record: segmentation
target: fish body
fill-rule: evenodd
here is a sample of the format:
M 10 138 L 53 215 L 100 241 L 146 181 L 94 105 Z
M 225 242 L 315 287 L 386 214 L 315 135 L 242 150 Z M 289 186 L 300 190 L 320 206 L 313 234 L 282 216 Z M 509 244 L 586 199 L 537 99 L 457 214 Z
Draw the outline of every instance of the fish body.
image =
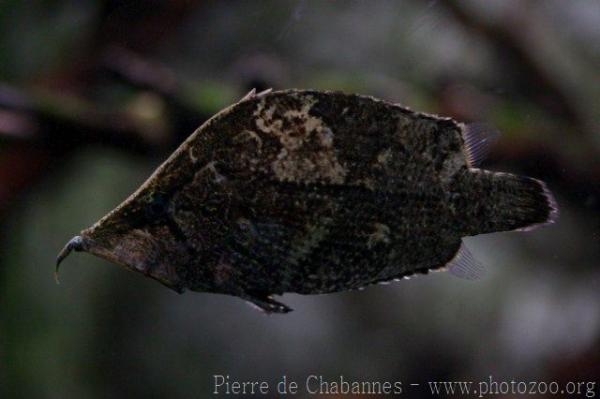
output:
M 228 294 L 245 299 L 268 312 L 286 312 L 291 309 L 271 297 L 285 293 L 316 294 L 344 291 L 463 263 L 472 263 L 462 241 L 462 237 L 499 231 L 526 229 L 555 220 L 557 208 L 546 186 L 539 180 L 475 168 L 487 138 L 452 119 L 421 113 L 370 97 L 332 92 L 290 90 L 251 94 L 213 117 L 192 134 L 132 196 L 69 244 L 59 258 L 59 262 L 72 249 L 86 251 L 149 276 L 180 292 L 188 290 Z

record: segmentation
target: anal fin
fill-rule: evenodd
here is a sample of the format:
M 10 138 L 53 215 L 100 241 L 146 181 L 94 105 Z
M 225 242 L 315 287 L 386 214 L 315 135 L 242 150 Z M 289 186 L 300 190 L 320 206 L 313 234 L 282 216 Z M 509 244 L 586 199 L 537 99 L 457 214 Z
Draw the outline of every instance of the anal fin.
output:
M 471 280 L 480 280 L 485 274 L 485 267 L 478 261 L 474 257 L 463 242 L 462 242 L 459 249 L 456 254 L 446 266 L 451 274 L 462 279 Z

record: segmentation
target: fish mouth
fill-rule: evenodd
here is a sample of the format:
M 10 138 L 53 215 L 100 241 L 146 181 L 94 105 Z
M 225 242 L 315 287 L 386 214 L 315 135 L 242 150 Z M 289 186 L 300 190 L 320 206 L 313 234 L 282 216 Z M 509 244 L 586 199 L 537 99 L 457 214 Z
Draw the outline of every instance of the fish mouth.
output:
M 132 232 L 128 235 L 124 235 L 110 240 L 96 240 L 88 235 L 86 230 L 80 235 L 73 237 L 64 247 L 57 256 L 54 275 L 55 281 L 59 284 L 59 267 L 66 257 L 73 252 L 86 252 L 109 261 L 126 269 L 141 273 L 180 293 L 184 292 L 184 287 L 174 268 L 159 261 L 153 262 L 148 258 L 157 253 L 152 240 L 142 240 L 143 236 L 140 232 Z
M 73 251 L 79 252 L 84 251 L 86 246 L 84 239 L 80 236 L 75 236 L 67 243 L 57 256 L 55 269 L 54 276 L 56 282 L 59 283 L 59 269 L 60 265 L 67 256 Z

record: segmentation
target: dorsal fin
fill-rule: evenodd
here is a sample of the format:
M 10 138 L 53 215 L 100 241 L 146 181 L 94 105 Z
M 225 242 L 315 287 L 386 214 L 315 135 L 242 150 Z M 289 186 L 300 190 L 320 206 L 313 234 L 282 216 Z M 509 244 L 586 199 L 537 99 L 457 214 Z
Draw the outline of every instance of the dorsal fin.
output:
M 259 98 L 263 96 L 272 92 L 272 88 L 269 88 L 258 93 L 257 94 L 256 88 L 253 88 L 243 97 L 237 102 L 241 102 L 249 100 L 256 98 Z
M 460 247 L 453 259 L 445 266 L 451 274 L 457 277 L 468 280 L 477 280 L 482 278 L 485 273 L 485 267 L 475 259 L 464 243 L 463 241 Z
M 464 141 L 464 149 L 469 167 L 476 167 L 480 165 L 482 161 L 486 158 L 492 145 L 496 142 L 500 135 L 498 131 L 492 127 L 484 123 L 472 123 L 463 125 L 462 133 Z

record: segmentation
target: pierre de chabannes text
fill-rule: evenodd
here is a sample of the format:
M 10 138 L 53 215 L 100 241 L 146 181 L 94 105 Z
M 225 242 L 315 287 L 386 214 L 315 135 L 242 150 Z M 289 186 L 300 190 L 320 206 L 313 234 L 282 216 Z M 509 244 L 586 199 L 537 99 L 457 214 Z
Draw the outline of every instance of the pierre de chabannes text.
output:
M 400 381 L 354 380 L 341 376 L 331 379 L 320 375 L 312 374 L 303 379 L 296 380 L 283 374 L 279 380 L 270 382 L 265 380 L 245 381 L 237 380 L 226 374 L 214 374 L 212 395 L 266 395 L 275 393 L 279 395 L 367 395 L 398 395 L 415 390 L 424 389 L 433 396 L 463 395 L 472 397 L 474 395 L 480 398 L 497 395 L 555 395 L 566 396 L 577 395 L 578 397 L 595 398 L 597 381 L 572 381 L 564 383 L 540 381 L 504 380 L 496 380 L 493 376 L 477 382 L 469 381 L 444 381 L 404 384 Z

